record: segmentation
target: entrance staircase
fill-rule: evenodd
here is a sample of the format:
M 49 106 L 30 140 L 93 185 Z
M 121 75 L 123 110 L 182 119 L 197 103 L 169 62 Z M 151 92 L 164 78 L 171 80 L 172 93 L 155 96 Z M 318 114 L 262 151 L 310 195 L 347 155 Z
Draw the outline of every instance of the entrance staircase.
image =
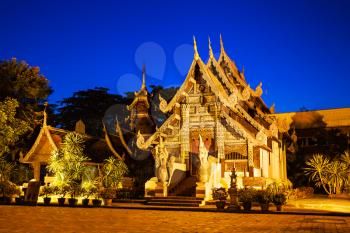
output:
M 204 199 L 202 198 L 191 197 L 181 196 L 170 196 L 166 197 L 154 197 L 146 199 L 145 205 L 160 206 L 168 206 L 187 207 L 198 207 L 203 204 L 204 204 Z
M 196 190 L 196 182 L 197 178 L 194 176 L 190 176 L 183 179 L 183 180 L 176 185 L 172 187 L 170 185 L 168 192 L 170 196 L 188 196 L 190 197 L 195 196 Z
M 180 182 L 174 186 L 170 186 L 168 190 L 168 197 L 155 197 L 147 198 L 145 203 L 146 205 L 161 206 L 167 206 L 190 207 L 198 207 L 204 203 L 204 198 L 195 198 L 196 192 L 196 182 L 197 178 L 194 176 L 190 176 L 185 178 Z

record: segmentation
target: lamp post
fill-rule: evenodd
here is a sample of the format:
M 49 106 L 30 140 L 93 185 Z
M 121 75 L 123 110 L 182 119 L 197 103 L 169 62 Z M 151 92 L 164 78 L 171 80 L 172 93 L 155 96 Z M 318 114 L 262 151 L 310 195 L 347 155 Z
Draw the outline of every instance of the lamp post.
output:
M 238 203 L 238 199 L 237 182 L 237 177 L 235 167 L 234 165 L 230 176 L 231 180 L 230 185 L 228 192 L 230 196 L 230 203 L 228 207 L 229 210 L 239 210 L 241 209 Z

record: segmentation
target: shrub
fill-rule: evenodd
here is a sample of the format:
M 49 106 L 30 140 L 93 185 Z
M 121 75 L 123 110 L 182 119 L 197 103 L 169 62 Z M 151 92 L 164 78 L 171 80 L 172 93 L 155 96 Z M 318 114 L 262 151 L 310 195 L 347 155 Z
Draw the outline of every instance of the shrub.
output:
M 107 199 L 112 199 L 116 197 L 116 189 L 112 188 L 102 188 L 99 190 L 99 194 L 102 198 Z
M 286 192 L 287 196 L 287 199 L 294 200 L 308 198 L 313 196 L 314 190 L 312 187 L 300 187 Z
M 228 195 L 226 189 L 224 188 L 214 188 L 213 191 L 212 196 L 214 200 L 218 200 L 223 201 L 221 200 L 226 200 Z
M 274 195 L 273 198 L 273 203 L 276 205 L 285 205 L 286 203 L 286 199 L 287 201 L 286 195 L 283 193 L 278 193 Z
M 239 201 L 245 203 L 250 203 L 254 200 L 254 196 L 256 191 L 252 188 L 247 188 L 245 189 L 240 189 L 238 192 L 239 197 Z
M 265 190 L 258 190 L 256 193 L 255 198 L 254 198 L 258 203 L 263 204 L 267 204 L 271 202 L 272 201 L 272 197 L 271 193 Z
M 87 199 L 91 196 L 97 193 L 98 190 L 94 182 L 90 180 L 86 181 L 85 180 L 82 184 L 81 192 L 84 197 L 85 198 Z
M 18 187 L 13 183 L 9 181 L 0 181 L 0 192 L 2 195 L 2 197 L 12 197 L 14 195 L 20 195 L 20 191 Z
M 43 186 L 40 191 L 40 196 L 45 196 L 43 197 L 48 198 L 50 194 L 51 195 L 53 192 L 53 190 L 51 186 Z

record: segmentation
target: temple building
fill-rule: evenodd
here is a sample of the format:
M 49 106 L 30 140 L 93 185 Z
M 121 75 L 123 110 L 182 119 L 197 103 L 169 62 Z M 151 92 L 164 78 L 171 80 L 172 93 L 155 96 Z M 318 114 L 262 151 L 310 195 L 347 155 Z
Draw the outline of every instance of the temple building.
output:
M 281 137 L 289 128 L 279 127 L 276 117 L 272 115 L 270 110 L 261 98 L 262 92 L 261 83 L 253 90 L 245 80 L 244 71 L 239 71 L 235 64 L 227 55 L 220 37 L 221 50 L 219 60 L 215 60 L 209 40 L 209 57 L 208 62 L 204 63 L 198 53 L 195 38 L 194 42 L 194 57 L 187 76 L 177 92 L 169 102 L 159 96 L 160 103 L 159 107 L 168 117 L 158 129 L 151 135 L 146 135 L 140 130 L 137 137 L 137 146 L 142 150 L 151 151 L 155 161 L 155 177 L 146 182 L 146 196 L 190 195 L 199 197 L 210 198 L 211 188 L 221 186 L 228 187 L 231 171 L 234 167 L 238 176 L 238 183 L 240 187 L 246 186 L 265 187 L 274 181 L 287 181 L 286 166 L 286 146 Z
M 52 152 L 60 148 L 63 138 L 69 131 L 58 128 L 53 127 L 47 124 L 47 114 L 44 109 L 44 117 L 42 126 L 38 135 L 34 143 L 30 149 L 25 155 L 20 157 L 19 162 L 26 164 L 30 164 L 33 169 L 34 173 L 34 179 L 38 180 L 42 183 L 46 182 L 50 182 L 50 177 L 46 168 L 49 163 Z M 92 166 L 97 166 L 102 163 L 110 156 L 114 156 L 121 160 L 123 158 L 115 150 L 111 150 L 112 146 L 107 145 L 109 144 L 108 137 L 106 137 L 107 140 L 90 136 L 85 133 L 85 124 L 81 120 L 76 123 L 75 132 L 83 136 L 85 147 L 85 153 L 90 160 L 86 163 Z
M 209 39 L 209 59 L 205 64 L 197 51 L 196 41 L 194 38 L 194 57 L 185 80 L 173 96 L 154 96 L 159 100 L 158 113 L 153 109 L 156 104 L 146 87 L 146 73 L 144 67 L 142 73 L 142 84 L 140 90 L 136 92 L 132 101 L 114 114 L 111 122 L 104 122 L 104 138 L 89 137 L 85 132 L 85 124 L 81 121 L 77 122 L 75 131 L 84 136 L 87 156 L 91 159 L 89 164 L 99 166 L 109 155 L 125 161 L 129 169 L 129 174 L 134 180 L 134 190 L 145 197 L 194 196 L 207 200 L 211 198 L 211 190 L 216 187 L 230 188 L 230 175 L 233 169 L 236 171 L 238 188 L 247 187 L 264 188 L 273 183 L 288 183 L 287 174 L 287 155 L 299 151 L 311 154 L 329 150 L 331 146 L 336 153 L 349 149 L 350 121 L 350 108 L 314 111 L 285 113 L 274 113 L 274 106 L 268 108 L 261 97 L 263 93 L 261 82 L 254 90 L 246 81 L 243 68 L 241 72 L 225 51 L 221 36 L 219 60 L 215 60 Z M 47 173 L 45 167 L 49 163 L 51 152 L 59 148 L 63 137 L 68 131 L 47 125 L 47 116 L 45 111 L 43 125 L 35 142 L 26 155 L 20 157 L 20 162 L 33 165 L 35 179 L 43 181 Z
M 333 149 L 333 152 L 341 154 L 344 150 L 349 150 L 350 140 L 350 108 L 339 108 L 335 109 L 315 110 L 311 111 L 307 110 L 296 112 L 279 113 L 273 114 L 279 122 L 284 122 L 290 126 L 290 130 L 294 131 L 296 138 L 296 146 L 299 153 L 309 154 L 311 155 L 317 153 L 326 153 Z

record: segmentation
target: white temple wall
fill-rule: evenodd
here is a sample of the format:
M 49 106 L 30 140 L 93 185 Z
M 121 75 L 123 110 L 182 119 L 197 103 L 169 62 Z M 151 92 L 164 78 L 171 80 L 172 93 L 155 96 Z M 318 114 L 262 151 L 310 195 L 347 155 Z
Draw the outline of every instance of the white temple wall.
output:
M 280 152 L 278 142 L 274 141 L 272 141 L 272 149 L 271 164 L 272 178 L 279 179 L 280 177 Z
M 269 177 L 269 152 L 261 148 L 260 151 L 260 166 L 262 170 L 262 177 L 266 177 L 265 178 Z

